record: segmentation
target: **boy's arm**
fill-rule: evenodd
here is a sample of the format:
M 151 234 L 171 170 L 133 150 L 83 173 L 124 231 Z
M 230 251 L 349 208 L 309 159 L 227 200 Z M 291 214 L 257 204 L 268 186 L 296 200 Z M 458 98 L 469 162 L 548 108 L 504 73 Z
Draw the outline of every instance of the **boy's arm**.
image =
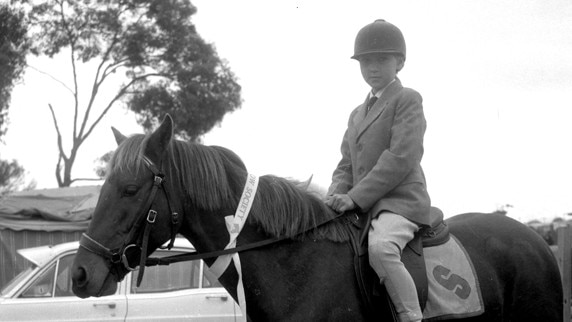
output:
M 350 189 L 353 183 L 353 178 L 351 160 L 350 152 L 347 138 L 348 134 L 348 130 L 346 130 L 341 146 L 341 151 L 342 157 L 333 173 L 332 182 L 328 190 L 327 195 L 328 196 L 335 194 L 343 194 L 347 193 Z
M 426 123 L 422 106 L 422 98 L 418 93 L 413 91 L 399 99 L 393 124 L 391 131 L 392 135 L 389 148 L 382 153 L 376 164 L 368 174 L 347 193 L 350 197 L 362 210 L 367 211 L 380 199 L 389 192 L 402 183 L 408 174 L 416 167 L 420 164 L 423 153 L 423 138 L 426 127 Z

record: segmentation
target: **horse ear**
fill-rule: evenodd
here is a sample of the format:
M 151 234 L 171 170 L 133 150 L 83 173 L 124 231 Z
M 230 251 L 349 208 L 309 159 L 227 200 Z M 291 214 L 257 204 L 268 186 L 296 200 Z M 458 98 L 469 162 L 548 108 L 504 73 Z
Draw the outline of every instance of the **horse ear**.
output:
M 117 130 L 116 128 L 112 127 L 111 128 L 113 133 L 116 141 L 119 146 L 127 137 Z
M 298 183 L 298 185 L 299 187 L 303 189 L 301 190 L 308 190 L 312 182 L 313 177 L 313 173 L 308 180 L 301 182 Z
M 150 157 L 154 161 L 158 161 L 163 153 L 167 148 L 172 138 L 173 134 L 173 121 L 170 115 L 168 113 L 164 119 L 160 126 L 151 134 L 148 140 L 146 150 L 146 155 Z

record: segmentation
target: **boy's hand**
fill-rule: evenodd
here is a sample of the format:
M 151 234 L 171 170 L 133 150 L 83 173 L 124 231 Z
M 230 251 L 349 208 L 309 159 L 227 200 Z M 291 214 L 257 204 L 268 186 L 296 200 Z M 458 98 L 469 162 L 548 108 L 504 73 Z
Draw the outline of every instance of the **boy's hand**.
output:
M 327 196 L 325 203 L 328 206 L 334 210 L 341 213 L 347 211 L 354 209 L 356 206 L 353 200 L 346 194 L 333 194 L 335 195 Z

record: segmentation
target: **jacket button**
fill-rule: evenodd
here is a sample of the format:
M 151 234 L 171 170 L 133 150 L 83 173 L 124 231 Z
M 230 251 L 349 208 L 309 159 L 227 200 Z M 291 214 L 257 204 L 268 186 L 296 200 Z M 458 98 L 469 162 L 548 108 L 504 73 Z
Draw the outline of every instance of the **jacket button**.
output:
M 363 148 L 363 145 L 362 144 L 358 144 L 357 146 L 357 150 L 361 152 Z
M 364 168 L 360 167 L 358 170 L 358 174 L 361 175 L 365 172 Z

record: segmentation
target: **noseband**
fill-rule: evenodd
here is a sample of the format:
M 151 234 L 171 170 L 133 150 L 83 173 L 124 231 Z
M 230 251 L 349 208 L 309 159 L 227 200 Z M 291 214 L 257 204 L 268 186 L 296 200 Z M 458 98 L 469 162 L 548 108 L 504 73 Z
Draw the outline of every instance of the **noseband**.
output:
M 164 193 L 171 216 L 171 235 L 169 244 L 166 248 L 171 249 L 175 239 L 179 222 L 179 216 L 177 212 L 173 212 L 171 206 L 170 199 L 164 184 L 164 175 L 147 157 L 143 157 L 144 162 L 154 176 L 152 189 L 146 202 L 138 212 L 143 214 L 138 219 L 131 229 L 122 247 L 117 249 L 112 250 L 104 246 L 85 233 L 83 233 L 78 244 L 85 249 L 108 260 L 112 265 L 112 269 L 122 265 L 126 270 L 131 271 L 135 270 L 137 266 L 129 263 L 129 256 L 130 252 L 140 250 L 139 272 L 136 286 L 140 285 L 144 272 L 147 255 L 148 242 L 151 229 L 156 220 L 158 213 L 154 208 L 154 203 L 158 190 L 161 189 Z M 140 226 L 146 224 L 141 234 Z

